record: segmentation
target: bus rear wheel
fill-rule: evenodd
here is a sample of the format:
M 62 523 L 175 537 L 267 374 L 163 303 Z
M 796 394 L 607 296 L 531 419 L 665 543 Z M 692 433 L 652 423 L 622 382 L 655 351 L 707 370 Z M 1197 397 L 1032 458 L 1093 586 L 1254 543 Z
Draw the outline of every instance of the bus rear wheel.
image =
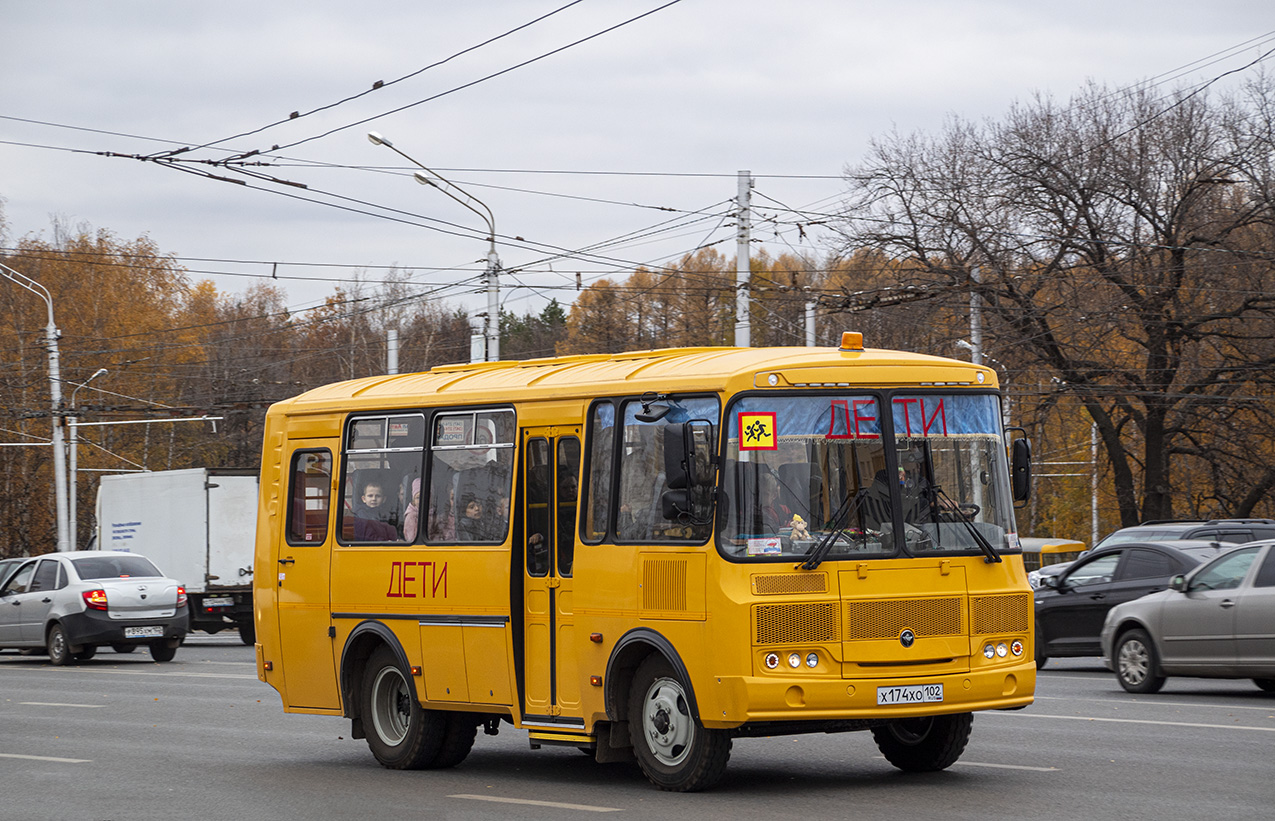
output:
M 380 765 L 390 769 L 423 769 L 433 765 L 442 747 L 447 728 L 446 714 L 423 709 L 416 696 L 411 682 L 388 647 L 381 646 L 371 654 L 362 680 L 361 711 L 368 745 Z
M 731 749 L 731 739 L 725 731 L 707 729 L 691 714 L 686 685 L 663 657 L 653 654 L 640 664 L 631 685 L 628 715 L 631 740 L 639 766 L 650 781 L 661 790 L 683 792 L 699 791 L 713 786 L 724 775 Z
M 871 729 L 880 751 L 889 762 L 901 770 L 909 772 L 927 772 L 943 770 L 957 761 L 967 745 L 972 729 L 972 713 L 902 719 Z

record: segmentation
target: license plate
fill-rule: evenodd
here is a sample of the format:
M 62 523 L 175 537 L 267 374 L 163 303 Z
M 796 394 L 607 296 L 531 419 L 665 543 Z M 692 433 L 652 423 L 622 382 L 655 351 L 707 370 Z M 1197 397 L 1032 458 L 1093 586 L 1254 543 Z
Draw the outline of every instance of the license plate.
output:
M 226 596 L 228 597 L 211 597 L 203 599 L 203 604 L 208 607 L 233 606 L 234 604 L 234 598 Z
M 139 627 L 128 627 L 124 628 L 124 632 L 125 638 L 138 638 L 163 637 L 165 629 L 161 626 L 141 626 Z
M 943 702 L 944 698 L 943 683 L 934 684 L 881 687 L 877 687 L 877 705 L 887 705 Z

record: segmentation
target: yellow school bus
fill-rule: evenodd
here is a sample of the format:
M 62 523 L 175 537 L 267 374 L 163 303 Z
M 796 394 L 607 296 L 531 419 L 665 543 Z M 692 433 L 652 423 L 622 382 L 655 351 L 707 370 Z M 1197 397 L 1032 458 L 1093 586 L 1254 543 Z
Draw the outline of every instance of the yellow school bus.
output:
M 839 348 L 697 348 L 463 365 L 336 383 L 272 406 L 265 423 L 255 579 L 257 675 L 280 693 L 286 711 L 348 717 L 381 765 L 399 769 L 452 767 L 469 754 L 480 726 L 490 735 L 507 725 L 526 733 L 532 746 L 573 745 L 606 762 L 634 758 L 655 787 L 682 791 L 705 789 L 723 776 L 734 738 L 869 730 L 886 759 L 903 770 L 939 770 L 953 764 L 967 745 L 974 711 L 1022 708 L 1034 698 L 1033 608 L 1012 511 L 1030 484 L 1029 446 L 1004 431 L 995 371 L 965 362 L 865 347 L 860 334 L 846 333 Z

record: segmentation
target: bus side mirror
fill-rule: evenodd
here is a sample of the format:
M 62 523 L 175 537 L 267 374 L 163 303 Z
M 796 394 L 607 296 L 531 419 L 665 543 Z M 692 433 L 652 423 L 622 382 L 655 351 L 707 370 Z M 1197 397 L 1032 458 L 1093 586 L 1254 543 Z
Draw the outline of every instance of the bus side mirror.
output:
M 671 521 L 678 521 L 683 515 L 692 515 L 692 506 L 689 489 L 668 490 L 661 495 L 661 513 L 664 519 Z
M 1013 501 L 1018 502 L 1024 502 L 1030 498 L 1032 481 L 1031 456 L 1031 448 L 1030 441 L 1024 438 L 1020 438 L 1013 441 L 1011 447 L 1011 486 Z

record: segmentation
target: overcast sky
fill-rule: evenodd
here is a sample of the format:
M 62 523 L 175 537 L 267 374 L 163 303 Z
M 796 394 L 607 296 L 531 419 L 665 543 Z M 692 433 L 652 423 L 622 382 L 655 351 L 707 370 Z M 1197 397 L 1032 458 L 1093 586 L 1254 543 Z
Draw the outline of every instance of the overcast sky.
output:
M 739 169 L 754 174 L 755 236 L 770 253 L 824 251 L 817 228 L 800 235 L 786 209 L 836 209 L 844 167 L 860 160 L 874 135 L 941 128 L 946 117 L 998 117 L 1012 103 L 1042 91 L 1064 100 L 1089 79 L 1116 88 L 1152 78 L 1194 85 L 1247 64 L 1275 46 L 1275 5 L 1268 0 L 1030 3 L 1018 0 L 876 3 L 829 0 L 680 0 L 581 0 L 540 0 L 329 2 L 161 2 L 157 0 L 0 0 L 0 188 L 10 244 L 24 234 L 51 236 L 51 220 L 108 230 L 125 240 L 144 234 L 224 291 L 237 292 L 276 275 L 294 308 L 310 307 L 356 273 L 375 284 L 390 266 L 410 270 L 421 291 L 470 308 L 486 248 L 484 222 L 437 190 L 415 184 L 405 160 L 365 138 L 373 129 L 489 206 L 495 216 L 505 308 L 519 314 L 574 297 L 575 282 L 628 274 L 636 264 L 660 265 L 709 242 L 731 257 L 735 248 L 729 211 Z M 149 162 L 93 154 L 147 155 L 217 142 L 178 156 L 213 161 L 256 149 L 271 164 L 250 169 L 306 188 L 252 179 L 236 171 L 195 162 L 182 168 L 251 182 L 238 186 Z M 379 80 L 385 87 L 317 113 L 308 113 L 369 90 Z M 479 45 L 560 9 L 557 13 L 486 45 Z M 1242 80 L 1242 72 L 1216 84 L 1222 91 Z

